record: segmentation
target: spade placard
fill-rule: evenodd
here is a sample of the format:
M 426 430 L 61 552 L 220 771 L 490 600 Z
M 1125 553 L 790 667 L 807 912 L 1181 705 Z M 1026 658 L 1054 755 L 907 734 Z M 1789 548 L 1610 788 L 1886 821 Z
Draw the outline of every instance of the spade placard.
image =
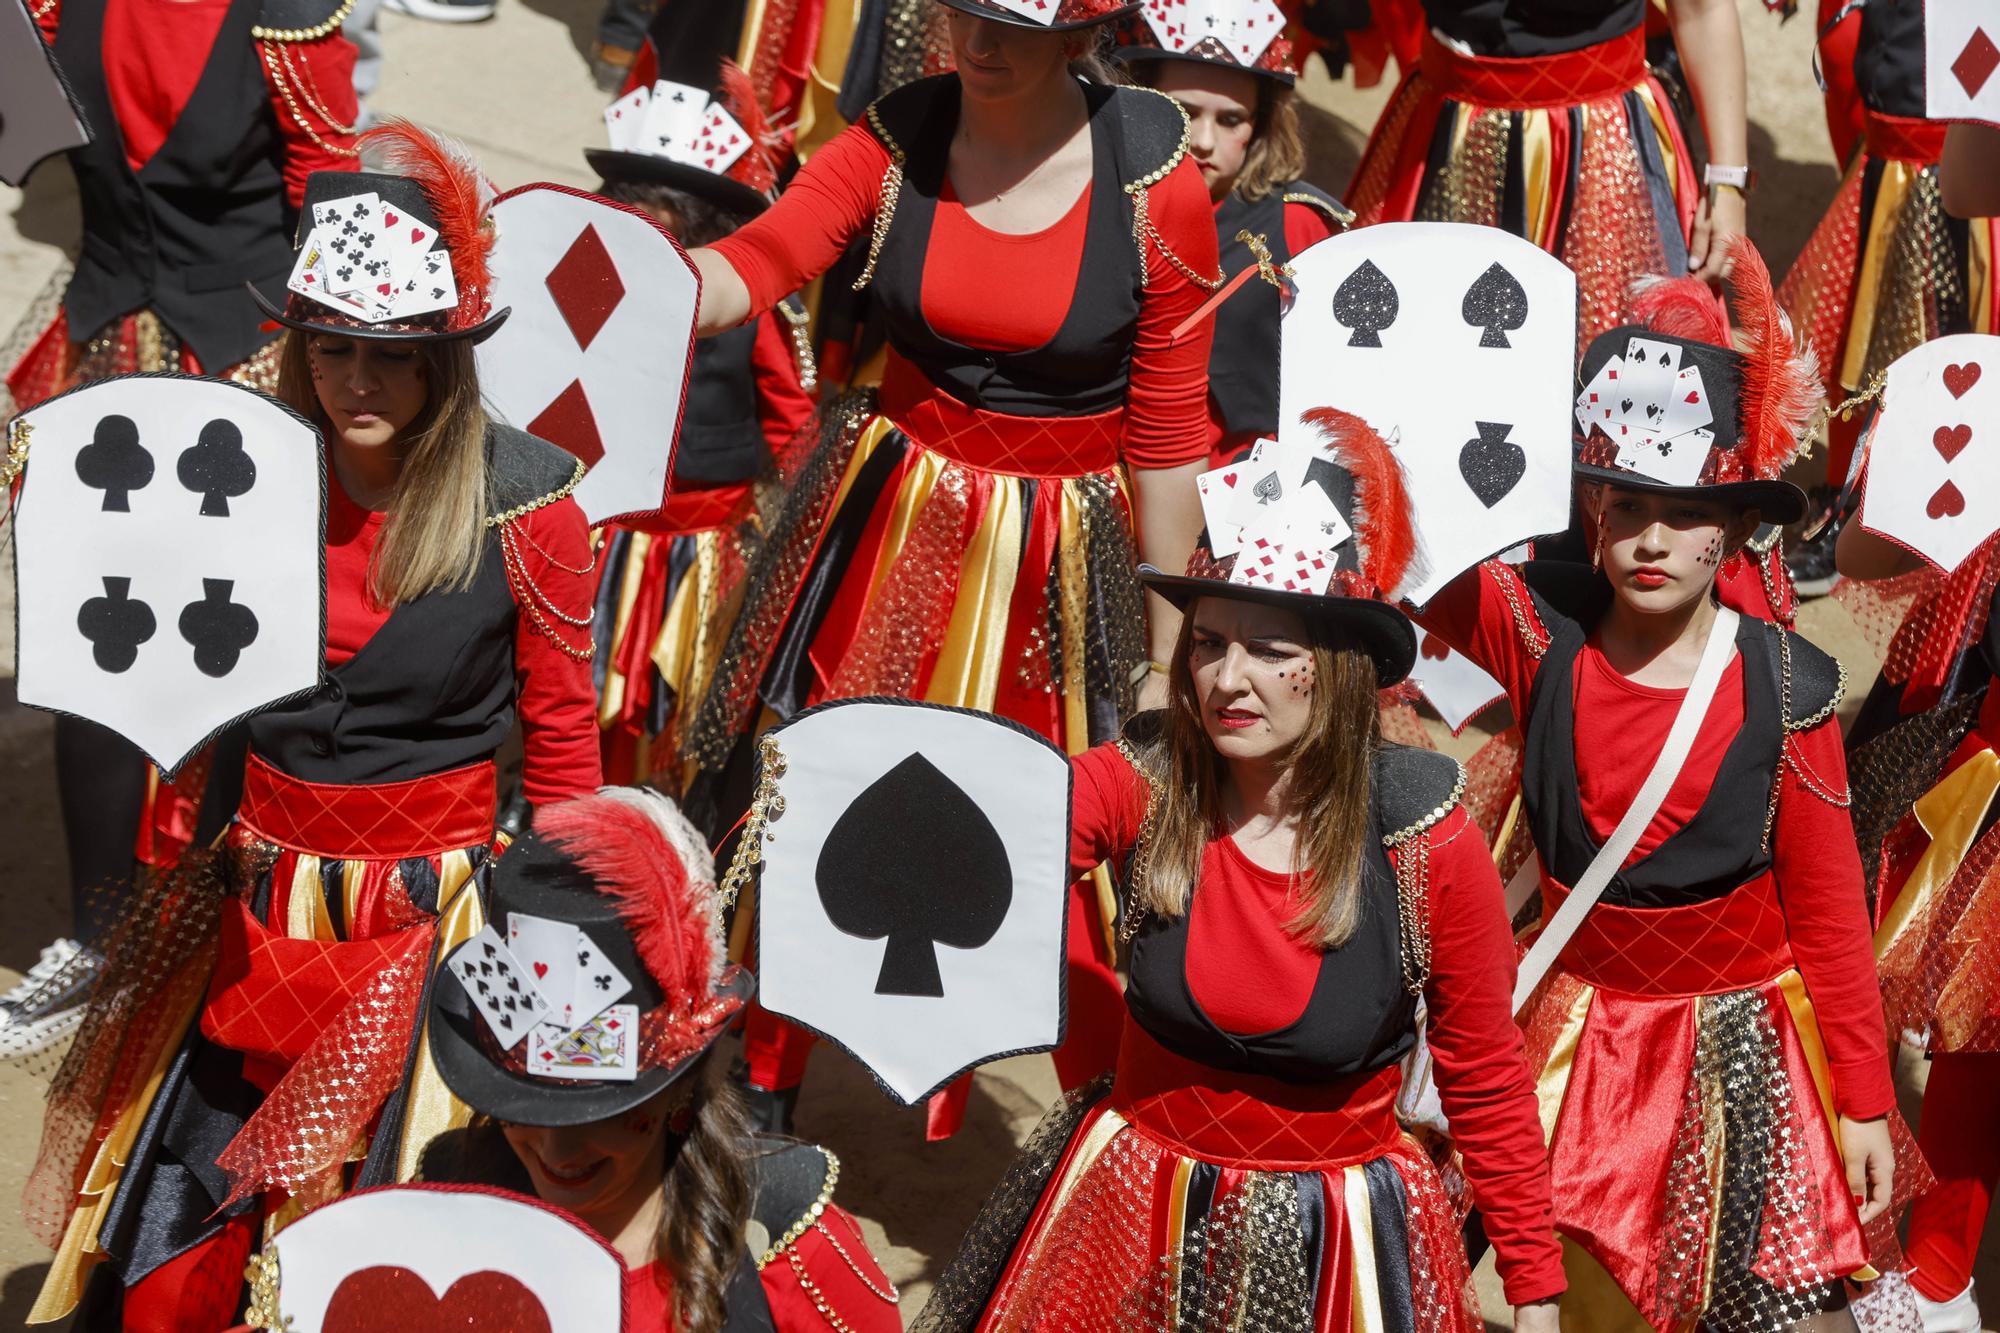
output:
M 1068 761 L 1053 744 L 1020 726 L 984 713 L 898 699 L 839 700 L 807 711 L 770 733 L 783 757 L 783 818 L 770 823 L 758 891 L 759 992 L 762 1004 L 848 1050 L 898 1101 L 913 1105 L 978 1063 L 1053 1047 L 1061 1041 L 1070 785 Z
M 20 418 L 29 459 L 14 514 L 19 638 L 18 693 L 23 703 L 94 720 L 130 740 L 170 775 L 213 734 L 236 719 L 315 688 L 323 667 L 325 464 L 320 434 L 307 420 L 264 394 L 234 382 L 192 376 L 136 375 L 100 380 L 48 400 Z

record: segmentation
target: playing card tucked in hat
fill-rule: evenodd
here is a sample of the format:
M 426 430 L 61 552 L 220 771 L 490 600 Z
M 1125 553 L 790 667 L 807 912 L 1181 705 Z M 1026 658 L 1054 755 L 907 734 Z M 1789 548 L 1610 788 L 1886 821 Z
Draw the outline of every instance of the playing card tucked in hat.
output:
M 1765 263 L 1747 237 L 1732 241 L 1731 301 L 1741 351 L 1736 350 L 1724 314 L 1705 284 L 1691 277 L 1652 281 L 1634 296 L 1634 310 L 1642 324 L 1612 329 L 1591 341 L 1578 372 L 1576 477 L 1644 490 L 1693 493 L 1758 510 L 1764 521 L 1783 525 L 1802 517 L 1806 497 L 1781 475 L 1801 449 L 1822 398 L 1816 359 L 1796 343 L 1790 323 L 1776 302 Z
M 464 148 L 394 118 L 363 135 L 359 143 L 381 156 L 386 172 L 313 172 L 308 178 L 299 225 L 298 254 L 286 287 L 290 294 L 281 310 L 252 286 L 251 296 L 270 319 L 298 330 L 384 340 L 486 338 L 507 318 L 508 310 L 491 311 L 487 259 L 493 238 L 486 211 L 494 193 Z
M 428 1034 L 433 1059 L 451 1090 L 476 1111 L 510 1123 L 549 1126 L 583 1124 L 616 1115 L 649 1099 L 691 1067 L 748 999 L 754 986 L 749 972 L 727 961 L 720 930 L 712 863 L 703 841 L 671 802 L 655 792 L 632 788 L 604 788 L 598 794 L 540 808 L 533 829 L 494 862 L 486 928 L 451 952 L 433 988 Z
M 1136 21 L 1131 23 L 1115 57 L 1123 63 L 1168 59 L 1189 61 L 1246 70 L 1290 87 L 1295 81 L 1290 45 L 1284 38 L 1285 16 L 1273 0 L 1144 0 Z
M 1373 657 L 1382 687 L 1407 677 L 1416 658 L 1416 632 L 1403 612 L 1383 599 L 1409 575 L 1417 552 L 1401 465 L 1377 432 L 1358 416 L 1333 408 L 1319 408 L 1304 414 L 1318 440 L 1263 441 L 1245 462 L 1211 471 L 1196 478 L 1207 527 L 1182 576 L 1169 575 L 1148 564 L 1140 566 L 1141 581 L 1183 610 L 1201 597 L 1218 596 L 1277 605 L 1335 626 L 1339 635 Z
M 663 79 L 627 92 L 603 111 L 609 148 L 585 150 L 586 159 L 605 181 L 653 182 L 686 191 L 751 215 L 767 207 L 776 189 L 779 139 L 771 130 L 747 74 L 731 60 L 723 60 L 716 93 Z

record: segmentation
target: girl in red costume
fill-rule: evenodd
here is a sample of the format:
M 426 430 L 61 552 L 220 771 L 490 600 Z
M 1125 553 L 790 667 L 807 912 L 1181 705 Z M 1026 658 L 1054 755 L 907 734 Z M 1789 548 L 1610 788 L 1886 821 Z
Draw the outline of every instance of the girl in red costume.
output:
M 1176 0 L 1148 0 L 1118 58 L 1134 80 L 1173 96 L 1190 118 L 1190 149 L 1210 193 L 1225 279 L 1256 266 L 1259 278 L 1233 293 L 1215 312 L 1215 333 L 1209 368 L 1210 461 L 1220 467 L 1277 430 L 1278 329 L 1281 312 L 1280 267 L 1299 252 L 1345 225 L 1353 217 L 1336 199 L 1299 178 L 1307 162 L 1293 92 L 1295 75 L 1281 11 L 1268 0 L 1239 0 L 1220 15 L 1232 41 L 1194 37 Z
M 1530 0 L 1420 0 L 1427 25 L 1419 61 L 1386 106 L 1345 196 L 1361 224 L 1411 219 L 1470 222 L 1503 227 L 1558 255 L 1579 274 L 1579 334 L 1585 340 L 1629 319 L 1634 281 L 1648 274 L 1690 272 L 1714 284 L 1724 274 L 1728 240 L 1745 231 L 1745 192 L 1749 186 L 1743 43 L 1731 0 L 1671 0 L 1672 29 L 1700 114 L 1711 163 L 1699 174 L 1669 99 L 1646 65 L 1644 25 L 1649 0 L 1600 0 L 1576 5 Z
M 437 1139 L 423 1157 L 425 1180 L 482 1183 L 534 1194 L 597 1232 L 626 1262 L 624 1333 L 826 1333 L 900 1333 L 896 1290 L 871 1254 L 853 1217 L 832 1202 L 839 1161 L 818 1146 L 750 1135 L 741 1100 L 711 1048 L 750 994 L 753 979 L 725 958 L 712 864 L 704 841 L 665 797 L 648 790 L 607 788 L 595 795 L 550 806 L 495 865 L 487 901 L 495 923 L 527 916 L 575 926 L 632 987 L 617 1001 L 637 1008 L 642 1038 L 635 1075 L 627 1081 L 547 1077 L 526 1064 L 524 1042 L 502 1052 L 455 974 L 441 972 L 429 1005 L 431 1050 L 446 1081 L 478 1114 L 472 1126 Z
M 1201 524 L 1192 478 L 1206 456 L 1207 323 L 1172 336 L 1219 283 L 1214 224 L 1179 107 L 1161 94 L 1082 80 L 1069 67 L 1118 9 L 1068 0 L 1050 25 L 977 0 L 946 0 L 958 72 L 904 86 L 816 154 L 767 214 L 693 257 L 703 276 L 701 331 L 732 329 L 824 270 L 857 238 L 868 245 L 865 270 L 892 347 L 883 384 L 824 404 L 816 437 L 782 466 L 782 507 L 768 517 L 740 609 L 726 627 L 720 667 L 684 733 L 697 808 L 733 812 L 747 805 L 751 731 L 762 708 L 783 717 L 824 698 L 888 693 L 992 711 L 1025 723 L 1076 753 L 1112 735 L 1143 687 L 1162 681 L 1179 616 L 1162 601 L 1146 606 L 1133 555 L 1178 567 Z M 1071 896 L 1070 1039 L 1055 1057 L 1064 1082 L 1074 1085 L 1111 1066 L 1120 992 L 1111 969 L 1109 883 L 1100 875 Z M 802 1035 L 777 1036 L 752 1016 L 751 1081 L 766 1091 L 795 1088 L 808 1050 Z M 967 1084 L 933 1105 L 933 1134 L 956 1127 Z
M 347 0 L 37 0 L 31 7 L 95 136 L 69 156 L 80 196 L 84 234 L 74 269 L 65 267 L 28 311 L 0 356 L 11 406 L 0 396 L 0 421 L 72 386 L 114 374 L 159 371 L 213 374 L 269 389 L 276 378 L 276 346 L 241 283 L 247 276 L 272 294 L 281 291 L 292 260 L 290 240 L 310 172 L 354 167 L 354 48 L 340 33 Z M 196 759 L 173 787 L 130 744 L 89 721 L 61 715 L 55 721 L 56 776 L 71 873 L 72 935 L 51 944 L 22 987 L 0 998 L 0 1054 L 19 1055 L 46 1048 L 74 1030 L 108 929 L 128 895 L 135 866 L 168 867 L 196 832 L 208 758 Z M 226 818 L 235 790 L 226 762 L 217 784 L 216 819 Z
M 320 425 L 328 456 L 327 671 L 317 692 L 252 719 L 243 798 L 225 848 L 195 856 L 140 897 L 115 929 L 83 1029 L 52 1086 L 27 1208 L 56 1253 L 35 1317 L 58 1318 L 89 1292 L 85 1327 L 121 1325 L 125 1329 L 225 1327 L 239 1300 L 243 1267 L 261 1217 L 273 1225 L 348 1186 L 407 1178 L 431 1137 L 465 1118 L 420 1044 L 421 999 L 431 962 L 484 921 L 473 879 L 494 845 L 494 754 L 519 718 L 525 742 L 524 790 L 534 804 L 592 791 L 599 781 L 590 678 L 591 558 L 583 515 L 568 496 L 583 468 L 552 445 L 487 421 L 480 405 L 472 347 L 507 316 L 488 309 L 486 187 L 464 155 L 399 122 L 370 133 L 395 174 L 318 173 L 308 181 L 307 210 L 369 193 L 432 231 L 448 254 L 458 302 L 445 310 L 373 323 L 296 294 L 283 307 L 254 296 L 284 326 L 277 396 Z M 325 244 L 316 225 L 302 243 Z
M 1072 863 L 1129 856 L 1130 988 L 1116 1075 L 1059 1103 L 984 1208 L 914 1327 L 925 1332 L 1298 1329 L 1326 1333 L 1469 1333 L 1479 1329 L 1457 1217 L 1429 1157 L 1401 1130 L 1393 1106 L 1422 1000 L 1440 1087 L 1519 1330 L 1554 1331 L 1563 1278 L 1529 1073 L 1506 1000 L 1514 956 L 1496 870 L 1459 799 L 1465 776 L 1449 757 L 1380 740 L 1377 690 L 1403 680 L 1417 654 L 1412 625 L 1375 591 L 1399 583 L 1413 552 L 1402 479 L 1389 448 L 1360 419 L 1327 408 L 1313 414 L 1338 466 L 1328 490 L 1356 533 L 1339 548 L 1328 594 L 1247 586 L 1232 579 L 1236 559 L 1197 549 L 1182 577 L 1143 567 L 1142 578 L 1186 610 L 1164 708 L 1073 761 Z
M 1635 334 L 1669 346 L 1681 370 L 1695 369 L 1715 412 L 1714 441 L 1698 465 L 1663 478 L 1651 450 L 1627 455 L 1594 429 L 1577 454 L 1595 544 L 1590 565 L 1486 563 L 1447 586 L 1420 619 L 1502 682 L 1524 727 L 1524 811 L 1540 857 L 1544 928 L 1628 812 L 1677 715 L 1711 634 L 1722 634 L 1719 682 L 1662 803 L 1521 1012 L 1549 1143 L 1557 1226 L 1569 1243 L 1567 1318 L 1586 1329 L 1838 1329 L 1855 1327 L 1843 1277 L 1864 1276 L 1895 1184 L 1912 1186 L 1890 1140 L 1894 1100 L 1835 711 L 1845 684 L 1838 662 L 1779 625 L 1723 609 L 1714 598 L 1716 568 L 1759 522 L 1795 520 L 1804 496 L 1779 477 L 1820 400 L 1809 361 L 1795 356 L 1757 253 L 1741 239 L 1731 249 L 1739 354 L 1706 287 L 1691 278 L 1654 285 L 1640 304 L 1649 326 L 1607 332 L 1586 351 L 1581 378 L 1591 384 Z

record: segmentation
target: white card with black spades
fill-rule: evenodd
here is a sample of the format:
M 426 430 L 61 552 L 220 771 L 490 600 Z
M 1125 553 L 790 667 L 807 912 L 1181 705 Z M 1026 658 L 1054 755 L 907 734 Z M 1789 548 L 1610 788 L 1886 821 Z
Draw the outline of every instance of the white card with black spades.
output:
M 489 924 L 448 957 L 446 966 L 460 982 L 495 1039 L 506 1049 L 512 1049 L 551 1007 L 524 963 Z
M 1318 243 L 1293 258 L 1296 296 L 1282 322 L 1279 439 L 1317 445 L 1319 433 L 1301 419 L 1312 408 L 1334 407 L 1359 415 L 1388 442 L 1402 465 L 1423 559 L 1398 592 L 1421 605 L 1459 573 L 1499 551 L 1568 525 L 1577 301 L 1575 276 L 1565 265 L 1530 243 L 1498 229 L 1451 223 L 1387 223 L 1346 232 Z

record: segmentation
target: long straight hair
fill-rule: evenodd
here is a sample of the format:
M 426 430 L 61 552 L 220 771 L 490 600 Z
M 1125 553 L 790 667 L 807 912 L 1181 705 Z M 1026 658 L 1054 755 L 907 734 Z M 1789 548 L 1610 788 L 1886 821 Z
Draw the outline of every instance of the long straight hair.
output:
M 1371 831 L 1371 768 L 1379 741 L 1378 678 L 1373 659 L 1356 649 L 1336 645 L 1323 628 L 1307 619 L 1315 675 L 1307 728 L 1287 760 L 1286 813 L 1301 829 L 1293 870 L 1301 878 L 1302 909 L 1286 926 L 1298 938 L 1324 949 L 1335 949 L 1352 937 L 1360 921 L 1365 856 Z M 1164 731 L 1165 771 L 1152 776 L 1156 801 L 1140 854 L 1137 893 L 1147 910 L 1166 919 L 1184 914 L 1200 874 L 1204 851 L 1224 827 L 1222 796 L 1227 766 L 1205 731 L 1189 658 L 1195 618 L 1192 607 L 1183 620 L 1170 673 Z
M 428 394 L 424 412 L 403 432 L 401 467 L 369 565 L 368 592 L 376 606 L 392 609 L 432 591 L 462 589 L 471 585 L 483 557 L 487 488 L 484 440 L 487 418 L 481 403 L 473 348 L 467 339 L 424 339 L 416 344 L 424 364 Z M 277 397 L 315 423 L 326 437 L 332 430 L 311 380 L 307 332 L 288 328 L 280 353 Z

